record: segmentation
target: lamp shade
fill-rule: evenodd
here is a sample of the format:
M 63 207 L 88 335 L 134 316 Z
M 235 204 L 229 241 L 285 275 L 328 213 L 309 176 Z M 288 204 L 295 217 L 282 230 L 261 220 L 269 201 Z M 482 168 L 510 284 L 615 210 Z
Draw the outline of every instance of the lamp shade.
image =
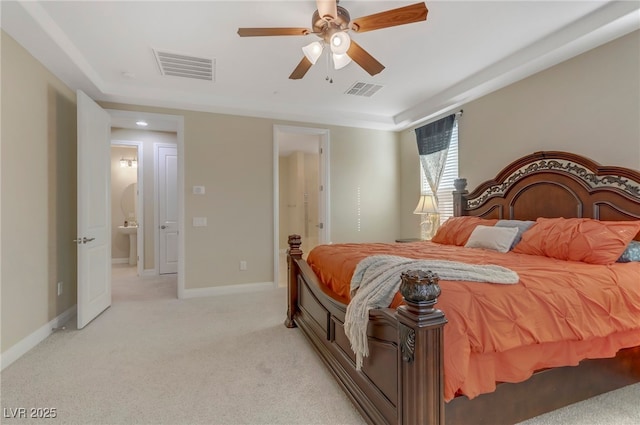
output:
M 350 57 L 346 54 L 339 55 L 334 53 L 332 56 L 333 57 L 334 67 L 336 70 L 344 68 L 347 65 L 352 61 Z
M 322 53 L 323 47 L 321 43 L 317 41 L 315 41 L 303 47 L 302 50 L 306 58 L 313 64 L 315 64 Z
M 438 208 L 436 200 L 433 195 L 421 195 L 418 203 L 414 211 L 414 214 L 429 214 L 438 212 Z
M 334 54 L 339 55 L 346 54 L 350 46 L 350 37 L 346 32 L 340 31 L 333 34 L 330 39 L 330 44 L 331 50 Z

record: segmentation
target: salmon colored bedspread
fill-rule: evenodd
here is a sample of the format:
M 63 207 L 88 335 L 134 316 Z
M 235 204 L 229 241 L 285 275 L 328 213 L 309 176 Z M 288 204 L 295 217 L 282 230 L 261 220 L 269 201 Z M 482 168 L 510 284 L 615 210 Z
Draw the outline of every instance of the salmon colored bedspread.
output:
M 640 345 L 640 263 L 617 263 L 610 265 L 596 265 L 558 260 L 545 257 L 437 244 L 430 242 L 391 244 L 339 244 L 318 246 L 309 253 L 307 261 L 320 280 L 337 294 L 349 299 L 349 282 L 359 260 L 371 255 L 389 254 L 413 258 L 443 259 L 474 264 L 494 264 L 506 267 L 518 273 L 521 281 L 514 285 L 456 281 L 440 281 L 442 292 L 435 306 L 445 313 L 448 323 L 444 329 L 444 351 L 445 398 L 447 402 L 460 393 L 470 398 L 495 390 L 496 382 L 520 382 L 531 376 L 533 372 L 544 368 L 573 365 L 584 359 L 613 357 L 619 349 Z M 398 293 L 391 306 L 396 308 L 403 300 Z

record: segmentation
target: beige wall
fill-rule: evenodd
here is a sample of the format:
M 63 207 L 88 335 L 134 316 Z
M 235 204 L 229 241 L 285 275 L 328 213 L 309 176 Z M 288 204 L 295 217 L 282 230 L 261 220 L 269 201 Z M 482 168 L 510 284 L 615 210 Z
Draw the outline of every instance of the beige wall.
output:
M 416 207 L 421 191 L 420 169 L 418 149 L 414 129 L 410 129 L 400 132 L 400 161 L 402 165 L 400 171 L 401 196 L 399 205 L 400 209 L 399 213 L 401 225 L 400 230 L 400 236 L 404 238 L 421 238 L 420 215 L 412 214 Z
M 143 184 L 142 183 L 143 195 L 143 227 L 144 247 L 143 270 L 153 270 L 155 267 L 155 238 L 154 217 L 154 209 L 156 202 L 154 187 L 154 176 L 155 172 L 154 163 L 154 143 L 173 144 L 177 144 L 177 134 L 173 132 L 166 132 L 118 128 L 112 128 L 111 133 L 112 142 L 123 141 L 138 142 L 142 144 Z
M 398 133 L 361 129 L 344 129 L 340 131 L 336 128 L 331 131 L 330 181 L 331 191 L 331 241 L 335 243 L 346 242 L 366 242 L 373 241 L 392 242 L 397 238 L 400 230 L 397 204 L 400 200 Z
M 277 124 L 301 126 L 305 124 L 219 114 L 106 103 L 101 105 L 109 109 L 134 110 L 184 116 L 185 263 L 185 289 L 191 289 L 273 281 L 273 126 Z M 397 134 L 390 132 L 333 126 L 325 126 L 330 132 L 331 236 L 332 242 L 376 240 L 390 241 L 397 237 L 399 226 L 396 204 L 399 198 Z M 361 228 L 357 231 L 357 187 L 361 187 Z M 195 227 L 191 225 L 193 217 L 207 217 L 207 227 Z M 193 195 L 191 188 L 195 185 L 206 186 L 206 195 Z M 247 261 L 248 271 L 239 271 L 239 261 Z
M 632 33 L 466 105 L 459 126 L 460 173 L 468 179 L 470 187 L 495 176 L 501 166 L 528 153 L 543 150 L 560 150 L 578 153 L 605 165 L 616 165 L 640 169 L 640 30 Z
M 76 304 L 76 246 L 72 241 L 76 236 L 77 221 L 75 192 L 76 180 L 76 94 L 59 81 L 3 31 L 1 37 L 2 62 L 1 91 L 2 113 L 1 144 L 1 235 L 2 255 L 1 288 L 2 293 L 1 340 L 3 352 Z M 64 293 L 57 297 L 56 285 L 58 281 L 64 282 Z
M 470 189 L 493 177 L 510 162 L 524 155 L 543 150 L 558 150 L 578 153 L 605 165 L 615 165 L 640 169 L 640 30 L 606 44 L 463 106 L 464 112 L 459 122 L 459 174 L 467 179 Z M 414 133 L 412 129 L 401 133 L 402 193 L 401 211 L 402 233 L 405 237 L 414 236 L 417 222 L 411 213 L 419 190 L 419 166 Z

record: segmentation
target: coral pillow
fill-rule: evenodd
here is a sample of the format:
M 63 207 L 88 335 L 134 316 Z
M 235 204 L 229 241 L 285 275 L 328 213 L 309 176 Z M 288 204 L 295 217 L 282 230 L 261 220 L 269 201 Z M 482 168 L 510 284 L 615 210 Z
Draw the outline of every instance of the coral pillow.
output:
M 438 229 L 435 235 L 431 240 L 433 242 L 450 245 L 464 246 L 477 225 L 494 226 L 498 219 L 484 219 L 472 216 L 462 216 L 460 217 L 451 217 Z
M 632 239 L 640 232 L 640 221 L 602 221 L 585 218 L 538 218 L 533 226 L 522 235 L 522 241 L 511 251 L 518 253 L 544 256 L 563 260 L 578 261 L 594 264 L 611 264 L 616 262 Z

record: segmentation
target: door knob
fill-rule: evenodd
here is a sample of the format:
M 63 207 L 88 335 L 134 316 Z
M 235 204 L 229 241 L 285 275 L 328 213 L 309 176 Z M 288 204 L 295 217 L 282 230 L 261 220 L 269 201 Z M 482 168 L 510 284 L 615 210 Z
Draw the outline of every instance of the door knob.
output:
M 88 238 L 84 237 L 81 239 L 74 239 L 73 242 L 75 242 L 78 244 L 85 244 L 94 240 L 96 239 L 94 238 Z
M 166 226 L 165 225 L 161 225 L 160 228 L 162 229 L 166 229 Z

